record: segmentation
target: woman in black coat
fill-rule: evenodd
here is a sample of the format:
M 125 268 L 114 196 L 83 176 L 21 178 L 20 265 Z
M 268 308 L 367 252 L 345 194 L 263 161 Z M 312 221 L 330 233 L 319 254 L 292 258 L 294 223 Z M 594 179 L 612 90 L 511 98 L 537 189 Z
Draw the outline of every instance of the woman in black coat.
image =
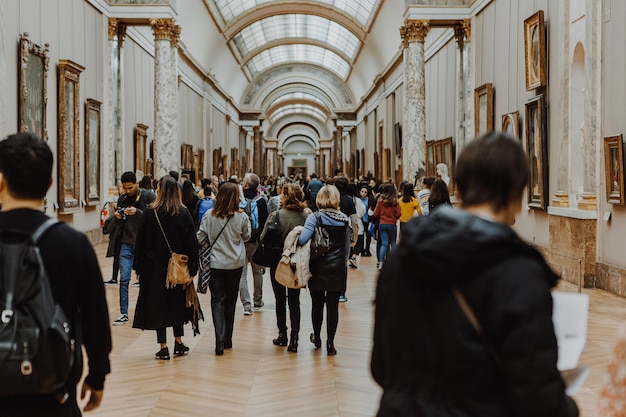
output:
M 166 277 L 170 251 L 168 243 L 174 253 L 189 255 L 188 268 L 191 276 L 196 275 L 198 267 L 198 245 L 193 220 L 190 213 L 182 204 L 180 187 L 172 177 L 168 175 L 161 178 L 158 184 L 156 200 L 143 215 L 135 247 L 134 268 L 140 281 L 140 289 L 135 312 L 133 328 L 156 330 L 160 350 L 155 354 L 155 359 L 170 360 L 166 339 L 166 327 L 173 327 L 175 341 L 174 356 L 186 355 L 190 349 L 182 343 L 183 325 L 186 321 L 186 296 L 184 287 L 180 285 L 166 289 Z
M 524 151 L 516 138 L 498 132 L 479 137 L 466 145 L 456 164 L 456 182 L 463 205 L 463 210 L 444 205 L 408 223 L 403 238 L 385 263 L 377 284 L 374 341 L 371 366 L 373 377 L 383 389 L 378 417 L 470 416 L 491 417 L 578 417 L 577 406 L 567 394 L 557 366 L 558 349 L 552 319 L 552 300 L 550 291 L 558 279 L 537 250 L 520 239 L 510 226 L 519 212 L 528 176 L 528 163 Z

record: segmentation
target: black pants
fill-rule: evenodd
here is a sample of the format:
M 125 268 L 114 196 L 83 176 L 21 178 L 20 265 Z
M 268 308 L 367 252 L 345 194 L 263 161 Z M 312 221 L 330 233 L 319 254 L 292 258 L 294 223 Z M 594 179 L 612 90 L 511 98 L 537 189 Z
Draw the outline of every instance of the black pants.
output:
M 286 316 L 286 305 L 288 301 L 291 326 L 291 338 L 297 338 L 299 333 L 301 316 L 300 301 L 300 289 L 287 288 L 275 280 L 276 267 L 270 267 L 271 282 L 276 301 L 276 316 L 279 333 L 286 335 L 287 333 Z
M 113 266 L 111 280 L 117 281 L 120 268 L 120 260 L 121 242 L 121 238 L 118 238 L 114 246 Z
M 161 328 L 156 330 L 157 336 L 157 343 L 166 343 L 166 328 Z M 180 326 L 173 326 L 173 333 L 175 338 L 178 337 L 182 337 L 184 334 L 183 325 L 178 325 Z
M 232 340 L 235 310 L 240 280 L 243 268 L 242 267 L 232 270 L 212 269 L 209 281 L 209 287 L 211 295 L 211 305 L 212 315 L 215 332 L 216 344 L 222 342 L 227 345 L 232 344 Z
M 368 231 L 369 227 L 369 222 L 363 222 L 364 230 L 364 246 L 362 252 L 363 253 L 370 254 L 370 245 L 371 243 L 372 237 Z
M 315 336 L 317 340 L 321 340 L 320 336 L 323 319 L 323 313 L 324 305 L 326 305 L 327 319 L 327 338 L 330 342 L 334 341 L 334 337 L 337 329 L 338 321 L 338 309 L 340 292 L 320 290 L 310 290 L 312 302 L 312 323 Z

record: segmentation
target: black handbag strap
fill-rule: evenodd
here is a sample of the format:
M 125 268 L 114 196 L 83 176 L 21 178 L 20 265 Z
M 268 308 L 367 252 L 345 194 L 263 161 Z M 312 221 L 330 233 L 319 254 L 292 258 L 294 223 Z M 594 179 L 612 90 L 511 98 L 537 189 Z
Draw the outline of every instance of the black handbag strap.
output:
M 211 250 L 213 246 L 217 241 L 225 228 L 229 221 L 232 216 L 228 217 L 226 222 L 222 228 L 213 242 L 214 243 L 211 243 L 208 249 Z

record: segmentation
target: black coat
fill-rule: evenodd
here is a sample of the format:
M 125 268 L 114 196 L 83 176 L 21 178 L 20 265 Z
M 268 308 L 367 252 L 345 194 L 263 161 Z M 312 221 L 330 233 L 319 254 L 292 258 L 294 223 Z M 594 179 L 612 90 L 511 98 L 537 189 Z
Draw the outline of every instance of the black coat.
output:
M 348 224 L 347 223 L 343 226 L 335 226 L 323 225 L 322 227 L 327 230 L 329 235 L 330 247 L 329 251 L 323 256 L 319 258 L 310 260 L 309 266 L 312 275 L 308 283 L 309 290 L 321 290 L 339 292 L 346 292 L 347 271 L 346 260 L 347 262 L 346 243 L 346 236 Z
M 135 328 L 155 330 L 176 325 L 182 325 L 186 320 L 186 314 L 185 292 L 183 286 L 179 285 L 169 289 L 165 286 L 167 269 L 170 253 L 166 242 L 155 216 L 155 210 L 149 208 L 143 216 L 139 231 L 135 248 L 134 268 L 139 276 L 140 287 L 133 324 Z M 198 268 L 198 245 L 193 221 L 190 213 L 186 208 L 182 208 L 180 213 L 173 217 L 160 213 L 159 218 L 174 253 L 185 254 L 189 256 L 188 266 L 191 276 L 196 275 Z
M 564 384 L 557 369 L 557 345 L 552 322 L 552 300 L 550 291 L 558 279 L 538 252 L 519 238 L 508 226 L 484 220 L 465 211 L 442 206 L 429 215 L 414 219 L 407 224 L 402 240 L 386 261 L 377 285 L 374 339 L 371 367 L 374 378 L 384 390 L 377 416 L 390 416 L 571 417 L 579 415 L 573 399 L 566 396 Z M 452 283 L 464 294 L 482 326 L 487 340 L 495 352 L 495 359 L 463 313 L 451 292 Z
M 85 382 L 95 389 L 103 389 L 105 377 L 110 371 L 109 354 L 112 346 L 108 311 L 102 277 L 97 258 L 93 249 L 86 236 L 67 225 L 62 224 L 54 226 L 42 236 L 39 246 L 42 259 L 55 301 L 59 304 L 75 329 L 80 325 L 83 345 L 87 355 L 86 361 L 88 370 Z M 77 384 L 82 375 L 82 363 L 78 363 L 69 379 L 67 386 L 71 396 L 64 405 L 60 405 L 53 395 L 33 398 L 10 398 L 0 397 L 0 415 L 4 417 L 11 416 L 75 416 L 80 415 L 75 396 Z M 11 229 L 19 229 L 31 233 L 49 217 L 40 211 L 25 209 L 17 209 L 0 213 L 0 230 Z

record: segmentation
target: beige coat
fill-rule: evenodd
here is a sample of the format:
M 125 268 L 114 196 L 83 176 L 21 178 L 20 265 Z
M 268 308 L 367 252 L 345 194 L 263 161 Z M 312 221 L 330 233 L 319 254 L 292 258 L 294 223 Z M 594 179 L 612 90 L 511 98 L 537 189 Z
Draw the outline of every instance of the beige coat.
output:
M 299 236 L 304 227 L 296 226 L 287 236 L 284 243 L 283 252 L 279 267 L 281 263 L 286 264 L 291 267 L 293 273 L 292 278 L 295 278 L 293 283 L 289 282 L 283 282 L 279 277 L 279 272 L 277 269 L 276 280 L 289 288 L 302 288 L 306 286 L 311 275 L 309 268 L 310 252 L 310 239 L 304 246 L 297 246 Z

